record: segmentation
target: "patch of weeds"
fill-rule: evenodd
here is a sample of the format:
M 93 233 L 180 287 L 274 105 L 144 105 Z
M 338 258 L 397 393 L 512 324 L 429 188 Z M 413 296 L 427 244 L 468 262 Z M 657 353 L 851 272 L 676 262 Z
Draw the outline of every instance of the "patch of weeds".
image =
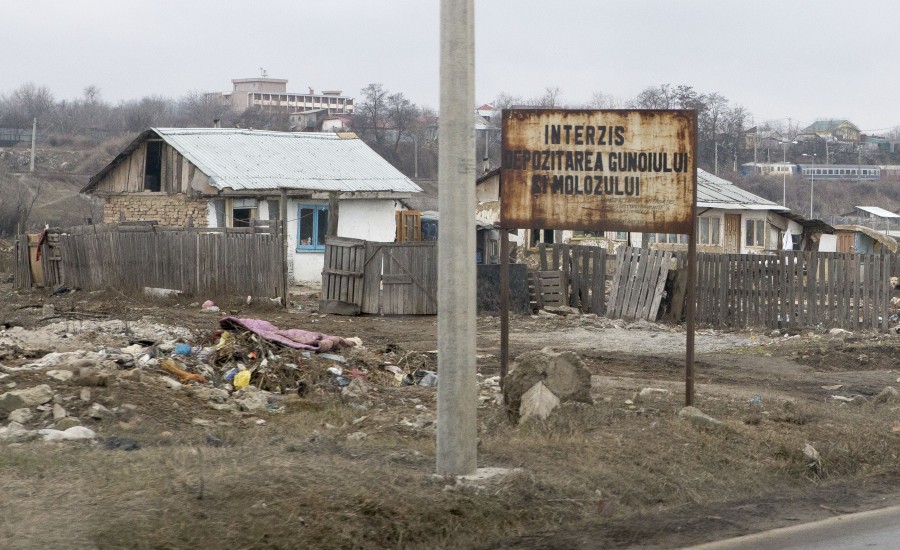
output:
M 799 405 L 793 402 L 787 401 L 777 410 L 771 412 L 770 417 L 772 421 L 797 425 L 802 426 L 812 423 L 817 419 L 817 414 L 809 407 L 805 405 Z

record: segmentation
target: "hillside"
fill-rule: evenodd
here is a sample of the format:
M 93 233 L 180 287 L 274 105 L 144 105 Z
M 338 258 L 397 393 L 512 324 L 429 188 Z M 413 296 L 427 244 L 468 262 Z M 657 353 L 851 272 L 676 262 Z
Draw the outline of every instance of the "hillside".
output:
M 98 171 L 117 154 L 131 136 L 125 136 L 97 145 L 84 141 L 73 140 L 55 145 L 43 144 L 35 149 L 35 173 L 29 172 L 30 148 L 26 145 L 0 148 L 0 236 L 11 234 L 15 229 L 18 210 L 34 202 L 28 221 L 29 230 L 33 230 L 48 224 L 52 226 L 65 226 L 83 223 L 85 218 L 99 219 L 103 212 L 99 202 L 79 193 L 92 175 Z
M 820 218 L 827 222 L 831 216 L 839 216 L 853 211 L 855 206 L 878 206 L 894 212 L 900 210 L 900 183 L 858 182 L 827 181 L 817 180 L 814 187 L 814 199 L 815 217 Z M 788 178 L 785 187 L 780 177 L 751 176 L 745 177 L 735 174 L 726 174 L 722 176 L 746 190 L 782 205 L 784 189 L 786 197 L 786 206 L 796 213 L 805 216 L 809 216 L 810 200 L 810 182 L 799 177 Z

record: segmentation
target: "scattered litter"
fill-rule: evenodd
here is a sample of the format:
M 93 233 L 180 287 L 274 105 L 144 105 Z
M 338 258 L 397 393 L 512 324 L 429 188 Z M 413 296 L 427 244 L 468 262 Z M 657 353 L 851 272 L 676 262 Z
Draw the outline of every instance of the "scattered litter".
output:
M 190 344 L 184 343 L 177 343 L 174 348 L 173 355 L 190 355 L 192 350 Z
M 233 383 L 235 390 L 240 390 L 248 386 L 250 382 L 251 374 L 250 370 L 240 370 L 234 375 L 234 379 Z
M 128 438 L 114 436 L 104 439 L 102 442 L 104 449 L 111 450 L 133 451 L 142 448 L 138 441 Z
M 419 369 L 410 374 L 407 374 L 402 380 L 403 384 L 408 386 L 412 385 L 416 385 L 430 387 L 437 386 L 438 382 L 437 372 Z
M 343 346 L 352 347 L 354 343 L 346 339 L 317 332 L 313 332 L 300 329 L 281 329 L 264 320 L 245 318 L 226 317 L 220 320 L 220 327 L 225 330 L 239 330 L 251 332 L 269 341 L 278 343 L 291 348 L 312 350 L 320 352 L 329 351 Z
M 161 368 L 167 372 L 176 376 L 180 382 L 193 381 L 202 383 L 206 383 L 207 379 L 201 375 L 188 372 L 183 369 L 171 359 L 167 358 L 161 362 Z

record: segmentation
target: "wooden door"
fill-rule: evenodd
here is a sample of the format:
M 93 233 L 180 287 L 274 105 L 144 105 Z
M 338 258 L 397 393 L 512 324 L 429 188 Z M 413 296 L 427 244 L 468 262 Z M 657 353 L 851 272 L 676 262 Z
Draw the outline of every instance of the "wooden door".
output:
M 839 233 L 837 236 L 837 253 L 851 253 L 855 252 L 854 248 L 855 234 L 853 233 Z
M 362 240 L 336 237 L 327 237 L 325 249 L 322 288 L 319 312 L 346 315 L 359 315 L 364 296 L 363 274 L 366 242 Z
M 724 252 L 728 254 L 736 254 L 740 252 L 741 216 L 738 214 L 725 214 L 724 219 Z

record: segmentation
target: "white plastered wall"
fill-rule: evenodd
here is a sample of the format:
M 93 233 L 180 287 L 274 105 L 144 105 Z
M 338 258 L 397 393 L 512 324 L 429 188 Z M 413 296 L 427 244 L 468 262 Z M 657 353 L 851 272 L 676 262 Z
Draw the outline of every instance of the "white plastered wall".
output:
M 356 200 L 341 200 L 339 208 L 338 236 L 384 242 L 393 242 L 396 234 L 396 224 L 395 211 L 402 208 L 399 202 L 392 199 L 360 199 Z M 297 251 L 298 209 L 300 205 L 326 205 L 328 200 L 298 199 L 288 199 L 288 244 L 292 261 L 292 279 L 294 283 L 317 286 L 321 285 L 322 271 L 324 264 L 324 252 L 316 251 Z

